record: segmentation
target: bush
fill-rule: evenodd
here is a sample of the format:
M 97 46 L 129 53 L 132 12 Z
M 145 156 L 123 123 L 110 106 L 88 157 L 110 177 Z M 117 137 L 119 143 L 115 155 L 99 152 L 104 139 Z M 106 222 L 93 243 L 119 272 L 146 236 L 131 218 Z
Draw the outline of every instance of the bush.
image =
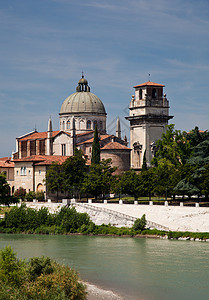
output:
M 36 193 L 33 191 L 29 191 L 31 192 L 26 193 L 25 198 L 27 201 L 33 201 L 33 199 L 36 199 Z
M 29 277 L 30 279 L 34 280 L 39 276 L 42 274 L 50 274 L 52 273 L 54 269 L 53 269 L 51 261 L 49 257 L 44 257 L 38 258 L 40 257 L 33 257 L 35 258 L 31 258 L 29 262 L 29 269 L 28 267 Z
M 24 262 L 17 259 L 15 254 L 9 245 L 4 250 L 0 250 L 0 281 L 1 281 L 5 284 L 15 285 L 17 286 L 21 285 L 24 281 L 26 277 L 26 273 L 25 266 Z
M 136 219 L 132 228 L 133 228 L 133 230 L 137 231 L 141 230 L 140 231 L 144 230 L 146 225 L 146 221 L 145 214 L 140 218 Z
M 26 189 L 25 189 L 21 187 L 15 191 L 14 196 L 18 198 L 19 199 L 24 200 L 25 198 L 26 193 Z
M 61 299 L 59 300 L 70 299 L 75 300 L 77 299 L 82 300 L 86 299 L 86 287 L 80 282 L 79 277 L 76 271 L 66 266 L 59 265 L 54 261 L 47 257 L 42 257 L 40 258 L 36 257 L 31 259 L 27 262 L 17 259 L 10 246 L 0 251 L 0 299 L 5 300 L 11 299 L 38 300 L 50 300 Z
M 44 201 L 45 199 L 44 192 L 42 191 L 38 192 L 36 192 L 36 197 L 35 198 L 39 201 Z

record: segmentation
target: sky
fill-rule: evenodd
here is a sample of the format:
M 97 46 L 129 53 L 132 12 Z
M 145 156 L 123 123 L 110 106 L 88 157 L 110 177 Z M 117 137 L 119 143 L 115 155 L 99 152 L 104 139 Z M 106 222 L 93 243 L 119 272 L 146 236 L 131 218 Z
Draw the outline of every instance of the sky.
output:
M 10 156 L 15 149 L 15 138 L 36 129 L 40 131 L 47 131 L 48 120 L 51 115 L 54 130 L 59 130 L 59 113 L 62 103 L 70 94 L 74 93 L 82 71 L 87 79 L 92 93 L 96 94 L 104 103 L 107 113 L 107 131 L 114 134 L 117 116 L 121 117 L 122 135 L 129 135 L 129 123 L 123 118 L 129 114 L 128 106 L 134 91 L 133 86 L 148 81 L 148 73 L 151 81 L 165 85 L 164 91 L 170 103 L 170 114 L 174 116 L 171 122 L 175 124 L 176 129 L 188 131 L 197 126 L 202 130 L 209 130 L 209 0 L 204 0 L 75 0 L 0 0 L 0 157 Z

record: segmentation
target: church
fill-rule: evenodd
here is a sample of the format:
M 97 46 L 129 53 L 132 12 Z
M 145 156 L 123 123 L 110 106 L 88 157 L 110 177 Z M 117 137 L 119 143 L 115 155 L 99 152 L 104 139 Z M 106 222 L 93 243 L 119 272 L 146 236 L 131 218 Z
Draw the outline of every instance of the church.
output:
M 116 124 L 116 131 L 115 135 L 106 133 L 106 124 L 107 114 L 103 103 L 98 96 L 90 92 L 90 87 L 86 78 L 82 77 L 78 82 L 75 92 L 66 98 L 62 104 L 59 114 L 59 130 L 53 131 L 52 121 L 49 118 L 47 131 L 43 132 L 39 132 L 35 130 L 31 132 L 16 138 L 16 151 L 12 156 L 11 163 L 13 166 L 13 179 L 10 183 L 13 192 L 20 187 L 26 189 L 26 192 L 33 191 L 43 191 L 47 200 L 48 192 L 44 182 L 45 176 L 48 169 L 53 162 L 63 163 L 68 157 L 73 155 L 75 147 L 82 150 L 83 154 L 87 159 L 87 164 L 90 165 L 93 139 L 95 127 L 97 126 L 100 140 L 101 159 L 112 158 L 112 165 L 117 167 L 116 174 L 121 174 L 131 168 L 137 171 L 141 170 L 144 154 L 149 167 L 156 148 L 156 141 L 161 138 L 162 133 L 165 132 L 168 121 L 173 116 L 169 116 L 169 102 L 163 92 L 164 85 L 155 83 L 150 81 L 134 86 L 135 92 L 130 102 L 129 110 L 129 114 L 126 118 L 130 123 L 130 143 L 128 148 L 127 138 L 121 136 L 121 129 L 119 117 Z M 4 163 L 8 165 L 8 161 Z

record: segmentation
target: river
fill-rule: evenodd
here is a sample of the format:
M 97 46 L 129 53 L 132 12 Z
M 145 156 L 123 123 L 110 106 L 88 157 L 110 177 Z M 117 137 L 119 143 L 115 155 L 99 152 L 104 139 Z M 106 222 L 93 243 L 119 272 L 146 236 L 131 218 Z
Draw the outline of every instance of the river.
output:
M 194 300 L 198 299 L 203 300 L 209 299 L 209 243 L 205 242 L 183 241 L 179 241 L 155 239 L 122 238 L 85 236 L 43 235 L 36 235 L 0 234 L 0 248 L 10 245 L 20 258 L 26 258 L 45 255 L 55 259 L 61 263 L 66 264 L 79 270 L 82 279 L 106 289 L 115 291 L 126 299 L 169 300 Z

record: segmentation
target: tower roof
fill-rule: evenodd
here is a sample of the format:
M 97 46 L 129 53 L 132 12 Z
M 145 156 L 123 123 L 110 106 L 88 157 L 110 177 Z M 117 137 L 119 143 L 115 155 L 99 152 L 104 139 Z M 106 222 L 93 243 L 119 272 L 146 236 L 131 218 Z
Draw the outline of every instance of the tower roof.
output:
M 165 85 L 160 84 L 148 81 L 149 82 L 147 82 L 134 86 L 134 88 L 146 86 L 151 86 L 160 87 L 164 87 Z

